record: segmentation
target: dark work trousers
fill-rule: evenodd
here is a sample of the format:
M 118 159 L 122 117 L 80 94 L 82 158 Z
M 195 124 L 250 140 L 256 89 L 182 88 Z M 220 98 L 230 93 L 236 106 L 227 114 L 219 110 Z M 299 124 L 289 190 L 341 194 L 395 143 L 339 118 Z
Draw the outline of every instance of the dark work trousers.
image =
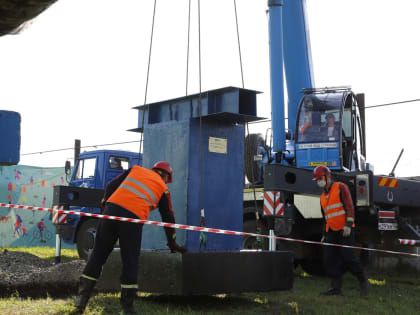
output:
M 334 278 L 340 277 L 344 273 L 348 270 L 349 271 L 358 278 L 362 277 L 364 270 L 359 258 L 355 255 L 353 249 L 331 246 L 324 246 L 324 262 L 325 270 L 328 276 Z M 325 242 L 330 243 L 352 246 L 355 244 L 355 239 L 354 230 L 353 227 L 350 236 L 346 238 L 342 234 L 343 230 L 337 231 L 333 231 L 331 228 L 325 235 Z
M 121 284 L 130 285 L 137 284 L 138 268 L 139 257 L 141 245 L 142 230 L 143 224 L 118 221 L 106 219 L 99 219 L 93 251 L 89 257 L 88 262 L 83 272 L 84 275 L 98 279 L 102 271 L 102 268 L 113 249 L 115 243 L 119 238 L 120 251 L 122 262 L 122 273 L 120 278 Z M 135 214 L 119 206 L 112 203 L 107 203 L 104 211 L 104 215 L 109 215 L 139 219 Z

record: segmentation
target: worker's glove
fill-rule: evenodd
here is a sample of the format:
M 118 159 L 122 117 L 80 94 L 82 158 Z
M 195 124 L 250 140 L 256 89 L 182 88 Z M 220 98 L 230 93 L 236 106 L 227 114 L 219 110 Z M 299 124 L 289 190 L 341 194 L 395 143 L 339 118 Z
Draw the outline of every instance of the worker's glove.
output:
M 177 252 L 184 253 L 188 250 L 187 249 L 181 246 L 179 246 L 176 242 L 176 232 L 174 228 L 166 228 L 167 227 L 164 228 L 168 243 L 167 244 L 171 251 L 173 253 Z
M 320 241 L 322 243 L 324 243 L 326 238 L 325 235 L 323 235 Z
M 170 241 L 167 245 L 170 249 L 172 253 L 179 252 L 182 254 L 188 251 L 187 250 L 185 247 L 180 246 L 174 241 L 171 242 Z
M 343 231 L 343 237 L 349 237 L 351 233 L 351 227 L 347 226 L 344 226 Z

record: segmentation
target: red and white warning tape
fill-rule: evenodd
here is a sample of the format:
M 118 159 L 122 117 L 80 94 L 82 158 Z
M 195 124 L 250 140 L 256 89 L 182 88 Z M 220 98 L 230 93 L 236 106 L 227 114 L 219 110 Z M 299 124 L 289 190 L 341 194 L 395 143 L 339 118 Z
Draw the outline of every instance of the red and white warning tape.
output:
M 63 206 L 53 206 L 54 212 L 53 210 L 52 223 L 55 224 L 63 224 L 67 222 L 67 219 L 68 215 L 66 214 L 60 213 L 55 210 L 63 210 Z
M 413 245 L 413 246 L 420 243 L 420 241 L 416 240 L 406 239 L 398 239 L 399 243 L 402 245 Z
M 230 235 L 247 236 L 271 238 L 269 235 L 258 234 L 254 233 L 242 232 L 227 230 L 202 227 L 154 221 L 121 217 L 98 214 L 79 212 L 80 211 L 63 210 L 21 205 L 0 203 L 0 207 L 40 211 L 55 212 L 66 214 L 78 215 L 113 220 L 143 224 L 187 230 Z M 420 254 L 409 253 L 378 249 L 344 245 L 329 243 L 296 239 L 276 236 L 272 236 L 272 238 L 285 241 L 295 242 L 320 245 L 362 250 L 391 254 L 420 257 Z

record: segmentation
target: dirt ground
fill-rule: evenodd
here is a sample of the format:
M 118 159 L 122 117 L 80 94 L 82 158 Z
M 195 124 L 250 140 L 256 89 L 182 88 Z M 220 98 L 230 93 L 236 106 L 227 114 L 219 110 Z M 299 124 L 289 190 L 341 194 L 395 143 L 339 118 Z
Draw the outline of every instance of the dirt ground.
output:
M 76 260 L 66 263 L 54 264 L 28 253 L 3 250 L 0 254 L 0 296 L 3 297 L 18 294 L 22 297 L 39 297 L 48 295 L 52 297 L 63 296 L 76 293 L 78 281 L 80 275 L 85 265 L 85 261 L 81 260 Z

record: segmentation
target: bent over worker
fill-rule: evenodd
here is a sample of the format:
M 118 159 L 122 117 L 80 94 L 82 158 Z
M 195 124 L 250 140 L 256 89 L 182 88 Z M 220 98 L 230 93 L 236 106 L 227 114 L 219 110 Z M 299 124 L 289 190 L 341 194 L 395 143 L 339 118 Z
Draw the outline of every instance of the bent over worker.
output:
M 138 282 L 138 267 L 143 225 L 136 223 L 101 219 L 98 224 L 94 246 L 80 279 L 78 294 L 75 305 L 78 312 L 83 313 L 97 280 L 101 274 L 102 268 L 113 249 L 115 242 L 119 239 L 120 250 L 122 261 L 122 273 L 120 278 L 121 288 L 121 294 L 120 303 L 124 313 L 132 314 L 137 312 L 132 305 L 137 294 Z M 170 223 L 176 223 L 172 209 L 170 195 L 166 183 L 172 182 L 172 168 L 168 162 L 162 161 L 155 164 L 151 170 L 138 166 L 134 166 L 113 180 L 106 186 L 104 199 L 105 205 L 104 211 L 105 215 L 139 219 L 147 219 L 150 211 L 158 207 L 163 221 Z M 186 252 L 185 248 L 178 245 L 175 240 L 175 228 L 165 228 L 165 233 L 168 241 L 167 246 L 174 252 Z
M 322 213 L 325 224 L 322 241 L 329 243 L 352 246 L 355 244 L 355 237 L 354 208 L 349 188 L 346 184 L 339 182 L 333 182 L 331 178 L 331 173 L 328 167 L 324 166 L 319 166 L 314 169 L 313 176 L 313 180 L 317 181 L 318 186 L 324 189 L 320 200 Z M 354 255 L 353 250 L 348 248 L 332 246 L 324 246 L 324 262 L 326 273 L 331 279 L 331 287 L 326 291 L 321 293 L 321 295 L 342 295 L 342 276 L 345 271 L 349 271 L 356 276 L 360 283 L 360 292 L 361 296 L 367 296 L 369 289 L 369 283 L 367 275 L 358 257 Z

